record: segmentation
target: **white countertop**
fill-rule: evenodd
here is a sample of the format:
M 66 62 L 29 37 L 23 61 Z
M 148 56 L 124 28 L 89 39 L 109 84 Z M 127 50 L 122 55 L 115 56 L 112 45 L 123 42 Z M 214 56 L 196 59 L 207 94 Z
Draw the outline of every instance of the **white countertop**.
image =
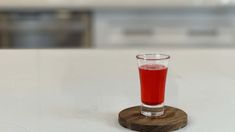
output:
M 138 73 L 135 55 L 141 52 L 158 52 L 158 50 L 147 51 L 125 50 L 21 50 L 0 50 L 0 132 L 78 132 L 82 131 L 91 132 L 95 131 L 106 132 L 126 132 L 131 131 L 119 126 L 117 119 L 119 111 L 127 107 L 138 105 L 140 102 Z M 234 114 L 235 108 L 235 69 L 234 71 L 235 63 L 235 50 L 191 50 L 187 49 L 183 50 L 178 49 L 173 51 L 166 51 L 163 53 L 169 53 L 172 57 L 168 74 L 166 104 L 183 109 L 189 114 L 189 125 L 178 132 L 232 132 L 235 128 L 235 118 Z

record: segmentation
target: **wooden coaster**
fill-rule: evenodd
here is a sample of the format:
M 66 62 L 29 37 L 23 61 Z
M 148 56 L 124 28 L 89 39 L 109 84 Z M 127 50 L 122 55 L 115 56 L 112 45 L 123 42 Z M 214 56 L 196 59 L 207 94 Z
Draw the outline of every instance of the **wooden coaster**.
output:
M 165 106 L 165 114 L 159 117 L 147 117 L 141 114 L 140 113 L 140 106 L 136 106 L 134 107 L 129 108 L 122 110 L 119 114 L 119 124 L 124 127 L 130 129 L 143 132 L 166 132 L 176 130 L 185 127 L 187 124 L 187 115 L 184 111 L 177 108 L 172 107 L 168 106 Z

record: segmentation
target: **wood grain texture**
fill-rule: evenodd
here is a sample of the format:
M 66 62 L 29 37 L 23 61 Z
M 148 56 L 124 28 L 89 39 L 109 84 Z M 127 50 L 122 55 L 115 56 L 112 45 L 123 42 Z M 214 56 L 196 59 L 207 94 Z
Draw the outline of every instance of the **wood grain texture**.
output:
M 129 129 L 144 132 L 165 132 L 177 130 L 186 126 L 187 124 L 187 115 L 184 111 L 177 108 L 172 107 L 168 106 L 165 106 L 165 114 L 159 117 L 147 117 L 140 114 L 140 106 L 136 106 L 134 107 L 129 108 L 122 110 L 119 114 L 119 116 L 118 121 L 119 119 L 119 124 L 124 127 Z

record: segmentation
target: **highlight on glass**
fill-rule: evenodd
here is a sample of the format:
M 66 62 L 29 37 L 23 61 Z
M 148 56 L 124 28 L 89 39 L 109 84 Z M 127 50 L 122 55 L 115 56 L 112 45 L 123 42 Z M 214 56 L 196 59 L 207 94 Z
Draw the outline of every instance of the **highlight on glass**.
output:
M 166 79 L 167 75 L 168 65 L 170 59 L 170 55 L 160 54 L 140 54 L 136 56 L 138 64 L 140 82 L 141 92 L 141 103 L 142 101 L 141 109 L 141 113 L 142 115 L 150 117 L 155 116 L 160 116 L 164 114 L 164 107 L 165 89 Z

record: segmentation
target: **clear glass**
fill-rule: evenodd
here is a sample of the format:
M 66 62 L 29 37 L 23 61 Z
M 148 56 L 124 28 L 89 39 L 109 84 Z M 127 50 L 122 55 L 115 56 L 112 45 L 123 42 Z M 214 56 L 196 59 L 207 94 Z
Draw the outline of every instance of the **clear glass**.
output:
M 142 101 L 141 110 L 141 114 L 142 114 L 149 117 L 156 116 L 160 116 L 164 114 L 164 107 L 165 89 L 166 79 L 167 75 L 168 65 L 170 57 L 169 55 L 161 54 L 140 54 L 136 56 L 138 64 L 140 82 L 141 92 L 141 103 Z

